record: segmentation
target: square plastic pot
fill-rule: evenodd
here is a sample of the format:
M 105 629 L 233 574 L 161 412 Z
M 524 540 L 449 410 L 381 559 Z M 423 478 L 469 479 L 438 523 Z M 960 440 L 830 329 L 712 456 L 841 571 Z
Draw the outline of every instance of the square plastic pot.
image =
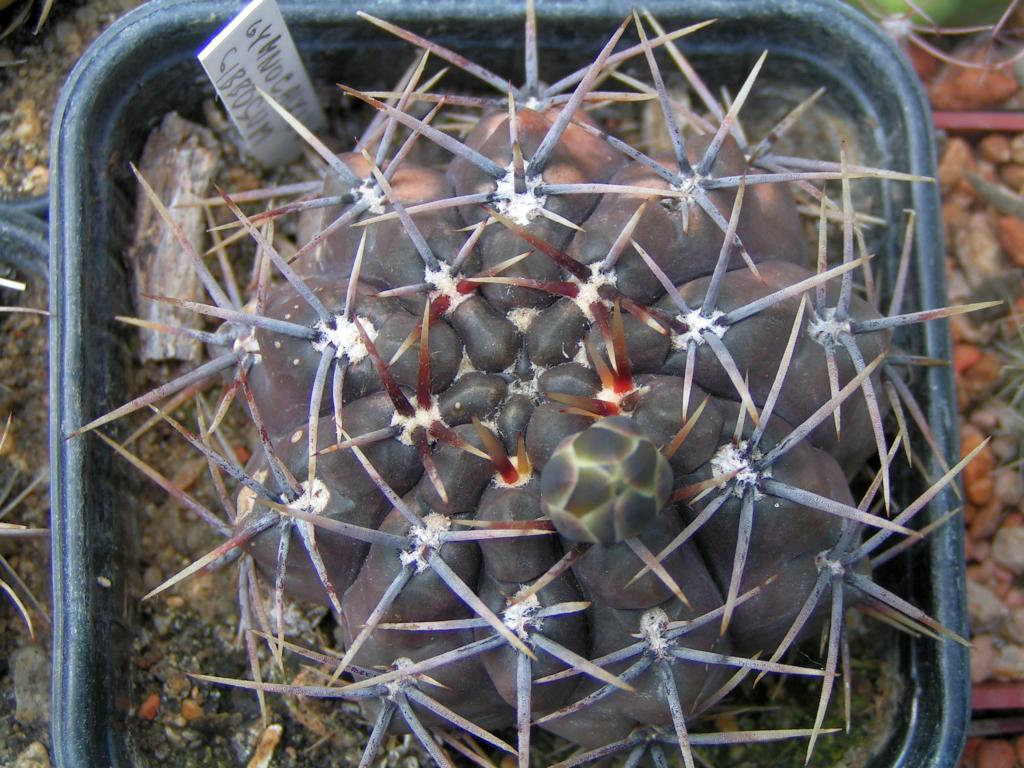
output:
M 0 203 L 0 264 L 4 264 L 14 269 L 19 279 L 40 280 L 47 280 L 48 242 L 48 229 L 45 221 L 33 214 L 37 212 L 45 216 L 45 206 L 40 206 L 35 202 L 38 198 L 33 198 L 29 204 Z
M 52 459 L 54 638 L 53 744 L 59 766 L 133 766 L 130 663 L 139 578 L 134 565 L 135 522 L 126 468 L 95 438 L 64 440 L 67 432 L 128 399 L 129 337 L 111 318 L 129 309 L 128 276 L 123 255 L 130 239 L 136 188 L 128 164 L 139 157 L 147 132 L 170 110 L 194 116 L 211 92 L 194 57 L 197 50 L 239 9 L 228 3 L 158 0 L 122 18 L 86 53 L 67 83 L 54 119 L 51 218 Z M 804 95 L 823 84 L 869 163 L 901 171 L 933 176 L 935 159 L 929 115 L 917 81 L 896 51 L 867 20 L 839 3 L 782 1 L 649 0 L 647 6 L 669 28 L 713 17 L 719 22 L 684 42 L 697 67 L 736 87 L 762 49 L 771 51 L 759 82 L 805 86 Z M 515 72 L 522 32 L 522 4 L 473 0 L 281 2 L 297 44 L 315 80 L 323 84 L 345 82 L 364 87 L 392 81 L 412 55 L 409 46 L 356 19 L 355 10 L 364 10 L 420 31 L 503 72 Z M 954 766 L 962 748 L 968 711 L 967 651 L 954 643 L 900 639 L 892 648 L 903 677 L 896 723 L 870 763 L 871 768 Z M 909 598 L 954 631 L 966 632 L 961 528 L 952 523 L 890 567 L 890 580 Z M 545 0 L 540 13 L 542 67 L 553 73 L 583 64 L 630 9 L 630 0 Z M 945 303 L 944 266 L 937 188 L 931 184 L 878 184 L 873 192 L 878 212 L 895 224 L 903 207 L 917 210 L 912 304 L 932 307 Z M 937 440 L 951 462 L 957 454 L 956 412 L 950 371 L 931 368 L 916 387 Z M 933 357 L 949 357 L 948 328 L 935 322 L 909 340 L 915 351 Z M 881 270 L 892 275 L 902 227 L 896 223 L 874 248 Z M 898 499 L 909 500 L 923 491 L 921 480 L 909 474 L 897 479 Z M 954 498 L 944 492 L 926 513 L 934 520 L 954 507 Z

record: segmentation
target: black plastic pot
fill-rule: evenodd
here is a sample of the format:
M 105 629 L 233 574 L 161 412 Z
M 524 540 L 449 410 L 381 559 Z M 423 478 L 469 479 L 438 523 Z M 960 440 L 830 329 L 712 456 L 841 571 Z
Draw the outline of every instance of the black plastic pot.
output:
M 6 216 L 11 212 L 26 214 L 44 220 L 48 219 L 49 205 L 49 197 L 46 193 L 36 196 L 0 201 L 0 216 Z
M 49 250 L 48 239 L 48 228 L 45 222 L 25 209 L 24 205 L 0 202 L 0 263 L 8 265 L 16 270 L 20 277 L 31 280 L 47 280 L 48 268 L 47 259 Z M 45 216 L 45 204 L 41 208 L 37 205 L 41 215 Z
M 133 765 L 129 672 L 137 575 L 133 566 L 134 519 L 125 469 L 97 439 L 64 440 L 66 433 L 126 399 L 127 336 L 111 319 L 129 304 L 124 253 L 131 231 L 135 186 L 128 163 L 138 158 L 148 130 L 170 109 L 195 116 L 210 90 L 193 55 L 237 8 L 225 3 L 161 0 L 139 8 L 116 24 L 89 50 L 70 77 L 54 119 L 52 207 L 52 434 L 55 632 L 54 647 L 53 744 L 60 767 Z M 646 4 L 667 27 L 713 17 L 719 22 L 684 42 L 701 70 L 736 86 L 763 48 L 771 51 L 761 82 L 803 85 L 806 93 L 823 84 L 872 164 L 925 175 L 934 174 L 935 160 L 928 112 L 917 81 L 897 52 L 868 21 L 845 6 L 824 2 L 699 0 L 684 5 L 674 0 L 649 0 Z M 419 30 L 504 72 L 516 72 L 523 11 L 519 2 L 352 0 L 327 3 L 281 2 L 300 50 L 318 83 L 346 82 L 363 87 L 391 81 L 412 57 L 409 48 L 354 17 L 362 9 Z M 967 653 L 956 644 L 902 640 L 892 645 L 904 677 L 897 723 L 870 766 L 954 766 L 962 747 L 968 710 Z M 892 580 L 916 603 L 955 631 L 966 632 L 961 529 L 948 525 L 893 566 Z M 551 73 L 583 64 L 630 9 L 630 0 L 546 0 L 541 7 L 540 32 L 544 67 Z M 934 185 L 877 185 L 873 192 L 880 214 L 895 222 L 902 207 L 917 210 L 913 304 L 936 307 L 945 301 L 938 193 Z M 939 444 L 952 460 L 958 441 L 950 371 L 932 368 L 917 389 Z M 933 323 L 909 341 L 921 354 L 946 358 L 950 352 L 948 330 Z M 895 225 L 875 249 L 883 269 L 892 270 L 901 227 Z M 904 501 L 920 494 L 922 481 L 908 474 L 897 486 Z M 954 507 L 951 494 L 941 494 L 927 512 L 933 520 Z

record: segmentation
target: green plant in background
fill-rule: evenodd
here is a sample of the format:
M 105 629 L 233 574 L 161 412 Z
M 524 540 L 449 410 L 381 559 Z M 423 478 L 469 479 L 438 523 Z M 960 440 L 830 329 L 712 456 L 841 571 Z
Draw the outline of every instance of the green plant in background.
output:
M 1008 47 L 1008 53 L 1004 55 L 997 52 L 1001 35 L 1009 31 L 1007 25 L 1020 0 L 982 0 L 978 2 L 963 2 L 956 0 L 847 0 L 875 20 L 905 54 L 911 57 L 911 49 L 915 49 L 939 61 L 955 66 L 983 69 L 1008 66 L 1024 56 L 1019 41 Z M 975 52 L 982 55 L 967 57 L 950 53 L 942 39 L 964 39 L 973 44 Z

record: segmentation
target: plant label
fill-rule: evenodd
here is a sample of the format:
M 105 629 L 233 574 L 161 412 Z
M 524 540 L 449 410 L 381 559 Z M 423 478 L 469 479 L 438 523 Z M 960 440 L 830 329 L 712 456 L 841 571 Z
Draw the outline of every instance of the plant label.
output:
M 302 146 L 299 138 L 279 112 L 284 110 L 310 130 L 315 131 L 324 128 L 325 118 L 306 70 L 299 56 L 276 0 L 253 0 L 198 53 L 198 58 L 253 156 L 265 166 L 275 166 L 292 159 Z

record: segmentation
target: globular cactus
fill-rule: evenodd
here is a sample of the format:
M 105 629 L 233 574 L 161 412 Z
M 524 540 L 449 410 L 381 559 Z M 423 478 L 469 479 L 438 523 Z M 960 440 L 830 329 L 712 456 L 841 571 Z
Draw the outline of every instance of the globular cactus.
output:
M 718 124 L 695 118 L 704 135 L 690 136 L 669 99 L 655 51 L 699 27 L 663 35 L 654 19 L 627 18 L 588 67 L 547 88 L 538 81 L 532 7 L 528 9 L 527 82 L 520 88 L 434 44 L 379 19 L 366 18 L 502 90 L 501 98 L 434 96 L 420 87 L 426 55 L 387 99 L 344 88 L 375 111 L 357 152 L 336 155 L 314 141 L 328 168 L 319 197 L 249 219 L 228 195 L 223 200 L 258 244 L 264 263 L 253 303 L 238 307 L 193 253 L 214 305 L 187 304 L 225 324 L 203 339 L 219 350 L 205 366 L 82 428 L 83 432 L 221 371 L 235 372 L 228 392 L 243 394 L 261 448 L 244 471 L 169 416 L 178 431 L 242 488 L 226 541 L 187 573 L 237 548 L 273 584 L 279 609 L 285 593 L 332 606 L 346 645 L 323 687 L 225 680 L 233 685 L 361 701 L 373 726 L 362 764 L 369 765 L 388 732 L 409 730 L 439 765 L 451 764 L 439 733 L 453 728 L 529 763 L 532 726 L 538 725 L 584 747 L 566 766 L 624 751 L 631 766 L 648 754 L 661 765 L 669 748 L 693 766 L 692 746 L 808 736 L 808 755 L 821 731 L 844 637 L 843 609 L 862 600 L 929 631 L 949 632 L 871 579 L 869 556 L 892 537 L 914 535 L 907 523 L 957 474 L 955 466 L 915 503 L 897 510 L 887 467 L 898 444 L 884 430 L 888 416 L 905 423 L 907 356 L 894 353 L 893 329 L 970 308 L 903 313 L 897 299 L 884 315 L 873 296 L 855 291 L 854 277 L 871 269 L 856 247 L 851 181 L 864 177 L 913 178 L 838 161 L 788 166 L 767 141 L 748 147 L 736 121 L 765 57 L 761 58 Z M 751 672 L 820 677 L 822 691 L 813 729 L 756 733 L 691 733 L 687 723 L 714 706 Z M 588 101 L 630 101 L 630 94 L 593 93 L 600 76 L 631 58 L 643 60 L 667 130 L 669 152 L 649 157 L 582 109 Z M 286 258 L 258 225 L 293 208 L 320 209 L 320 233 Z M 791 187 L 794 181 L 813 194 L 821 212 L 817 268 L 812 265 Z M 829 636 L 823 669 L 782 663 L 786 651 L 826 626 Z M 432 125 L 443 102 L 483 109 L 461 139 Z M 842 259 L 828 267 L 827 218 L 842 221 Z M 856 499 L 848 481 L 873 460 L 874 482 Z M 447 152 L 443 166 L 417 164 L 417 144 Z M 809 183 L 838 180 L 838 201 Z M 615 53 L 630 24 L 640 42 Z M 284 280 L 269 281 L 270 263 Z

